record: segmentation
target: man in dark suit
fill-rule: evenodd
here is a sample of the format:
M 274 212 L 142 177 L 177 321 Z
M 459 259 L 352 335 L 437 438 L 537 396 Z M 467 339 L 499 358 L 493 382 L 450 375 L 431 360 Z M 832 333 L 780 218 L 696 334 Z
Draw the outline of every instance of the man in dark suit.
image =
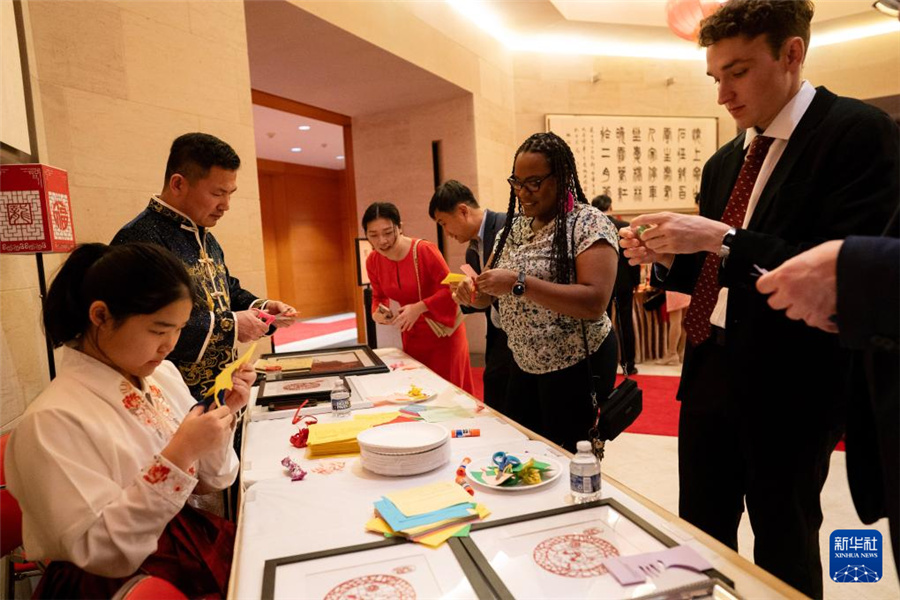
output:
M 634 289 L 640 282 L 640 265 L 633 266 L 628 264 L 628 258 L 620 251 L 615 287 L 615 296 L 620 314 L 618 331 L 622 344 L 621 350 L 622 354 L 621 360 L 625 363 L 626 375 L 633 375 L 639 373 L 634 364 L 635 358 L 635 338 L 633 322 L 633 297 Z M 618 230 L 628 226 L 628 222 L 614 217 L 608 214 L 612 206 L 611 198 L 604 194 L 595 197 L 590 203 L 605 214 L 611 220 Z M 611 311 L 612 301 L 607 311 Z
M 900 238 L 896 211 L 884 237 L 851 236 L 846 239 L 826 242 L 791 259 L 759 279 L 756 289 L 769 296 L 768 303 L 775 310 L 784 310 L 788 318 L 801 319 L 808 325 L 838 335 L 841 345 L 857 351 L 859 359 L 855 364 L 858 381 L 848 402 L 846 443 L 848 480 L 858 515 L 864 523 L 872 523 L 883 517 L 888 517 L 895 567 L 900 575 Z
M 456 180 L 449 180 L 437 188 L 430 202 L 429 214 L 448 235 L 460 243 L 467 243 L 466 262 L 479 274 L 491 254 L 497 234 L 503 229 L 507 216 L 481 207 L 468 187 Z M 487 319 L 484 383 L 485 402 L 493 409 L 505 414 L 506 389 L 509 376 L 509 366 L 513 359 L 507 344 L 507 336 L 499 326 L 499 316 L 496 305 L 482 312 L 468 307 L 461 307 L 464 313 L 483 312 Z
M 808 44 L 813 7 L 809 1 L 730 0 L 701 25 L 700 42 L 707 50 L 707 72 L 718 83 L 718 99 L 744 131 L 720 149 L 704 166 L 700 192 L 700 216 L 665 213 L 640 216 L 621 232 L 621 244 L 632 263 L 652 262 L 657 285 L 693 295 L 685 323 L 688 341 L 678 397 L 681 401 L 679 436 L 680 515 L 729 546 L 737 548 L 737 532 L 745 501 L 755 537 L 755 562 L 811 597 L 823 596 L 818 533 L 822 520 L 819 496 L 827 475 L 831 452 L 844 430 L 845 402 L 851 391 L 851 355 L 834 336 L 802 325 L 771 309 L 753 285 L 760 273 L 823 241 L 855 235 L 878 235 L 896 206 L 900 188 L 900 138 L 895 124 L 882 112 L 853 99 L 842 98 L 802 80 L 801 71 Z

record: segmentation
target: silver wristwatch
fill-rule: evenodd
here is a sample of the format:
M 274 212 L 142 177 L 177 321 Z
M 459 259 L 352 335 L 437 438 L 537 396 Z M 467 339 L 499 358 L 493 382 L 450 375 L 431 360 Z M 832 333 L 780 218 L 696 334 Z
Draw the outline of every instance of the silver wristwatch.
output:
M 718 254 L 722 259 L 726 259 L 730 254 L 731 248 L 734 238 L 736 234 L 736 229 L 733 227 L 727 231 L 723 237 L 720 248 Z

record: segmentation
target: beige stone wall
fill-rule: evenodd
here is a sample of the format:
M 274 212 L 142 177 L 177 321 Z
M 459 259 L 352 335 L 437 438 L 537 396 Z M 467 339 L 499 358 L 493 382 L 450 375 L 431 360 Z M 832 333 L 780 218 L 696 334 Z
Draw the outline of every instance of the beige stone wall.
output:
M 68 170 L 76 236 L 79 242 L 109 241 L 121 225 L 134 217 L 161 188 L 169 145 L 176 136 L 189 131 L 202 131 L 217 135 L 235 147 L 243 162 L 230 212 L 214 231 L 225 250 L 230 269 L 248 289 L 264 295 L 265 283 L 247 48 L 242 2 L 176 1 L 81 1 L 25 0 L 28 46 L 41 161 Z M 0 291 L 0 372 L 3 424 L 8 424 L 47 383 L 48 378 L 38 319 L 37 281 L 33 271 L 34 257 L 3 257 Z M 50 276 L 59 259 L 49 256 Z
M 882 97 L 900 94 L 900 34 L 894 33 L 811 49 L 806 59 L 804 75 L 814 85 L 824 85 L 837 94 L 861 99 Z
M 345 2 L 290 0 L 293 4 L 339 27 L 471 92 L 474 106 L 475 158 L 477 165 L 477 183 L 470 186 L 484 206 L 502 209 L 506 205 L 508 186 L 505 181 L 512 151 L 515 147 L 514 95 L 512 77 L 512 54 L 498 42 L 463 18 L 444 2 L 391 2 L 381 1 L 353 3 L 351 11 Z

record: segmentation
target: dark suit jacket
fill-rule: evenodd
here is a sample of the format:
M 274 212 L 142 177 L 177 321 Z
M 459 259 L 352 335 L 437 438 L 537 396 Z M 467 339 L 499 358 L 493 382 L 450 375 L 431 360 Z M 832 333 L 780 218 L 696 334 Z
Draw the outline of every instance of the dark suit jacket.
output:
M 619 250 L 618 266 L 616 280 L 616 295 L 621 297 L 619 290 L 633 290 L 640 282 L 640 265 L 632 266 L 628 264 L 628 258 Z M 629 222 L 607 215 L 618 231 L 628 226 Z
M 837 267 L 837 289 L 839 338 L 842 345 L 859 351 L 860 357 L 848 413 L 847 430 L 847 468 L 851 493 L 860 518 L 866 524 L 885 516 L 896 519 L 900 516 L 900 489 L 900 371 L 900 246 L 896 212 L 891 229 L 885 233 L 888 237 L 848 237 L 841 249 Z
M 840 428 L 844 420 L 843 405 L 850 392 L 851 353 L 839 347 L 837 337 L 807 326 L 801 321 L 793 321 L 768 306 L 765 297 L 756 291 L 753 264 L 771 270 L 787 259 L 826 240 L 843 238 L 850 234 L 879 235 L 896 207 L 900 189 L 900 137 L 896 124 L 882 111 L 853 99 L 839 97 L 821 87 L 794 132 L 762 194 L 746 230 L 738 228 L 729 257 L 719 271 L 720 284 L 729 288 L 726 325 L 727 381 L 729 396 L 747 425 L 760 427 L 760 435 L 823 430 Z M 743 133 L 717 151 L 704 167 L 700 195 L 700 215 L 720 220 L 744 159 Z M 677 256 L 662 287 L 691 294 L 706 253 Z M 705 384 L 697 379 L 690 349 L 686 355 L 678 398 L 688 402 Z
M 495 241 L 502 230 L 506 222 L 506 214 L 500 213 L 485 209 L 485 222 L 483 246 L 484 258 L 486 261 L 493 250 Z M 490 343 L 493 338 L 497 329 L 492 323 L 487 309 L 480 310 L 467 307 L 462 307 L 463 313 L 484 312 L 487 319 L 487 338 Z M 476 251 L 472 249 L 467 249 L 465 257 L 466 263 L 472 267 L 477 273 L 481 274 L 481 267 L 478 255 Z

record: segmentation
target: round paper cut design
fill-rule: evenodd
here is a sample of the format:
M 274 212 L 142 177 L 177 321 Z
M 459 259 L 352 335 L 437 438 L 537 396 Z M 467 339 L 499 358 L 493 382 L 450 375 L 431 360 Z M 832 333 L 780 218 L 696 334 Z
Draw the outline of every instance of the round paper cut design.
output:
M 325 600 L 415 600 L 416 596 L 415 591 L 411 584 L 402 578 L 386 574 L 378 574 L 353 578 L 340 584 L 334 588 L 325 596 Z
M 316 388 L 321 386 L 323 380 L 315 380 L 311 381 L 306 381 L 289 383 L 284 385 L 283 388 L 284 390 L 295 391 L 299 391 L 311 389 Z
M 607 541 L 601 538 L 580 534 L 569 534 L 550 538 L 538 544 L 533 553 L 533 559 L 541 567 L 547 571 L 556 575 L 574 578 L 586 578 L 604 575 L 607 571 L 600 561 L 609 557 L 620 556 L 617 548 Z

